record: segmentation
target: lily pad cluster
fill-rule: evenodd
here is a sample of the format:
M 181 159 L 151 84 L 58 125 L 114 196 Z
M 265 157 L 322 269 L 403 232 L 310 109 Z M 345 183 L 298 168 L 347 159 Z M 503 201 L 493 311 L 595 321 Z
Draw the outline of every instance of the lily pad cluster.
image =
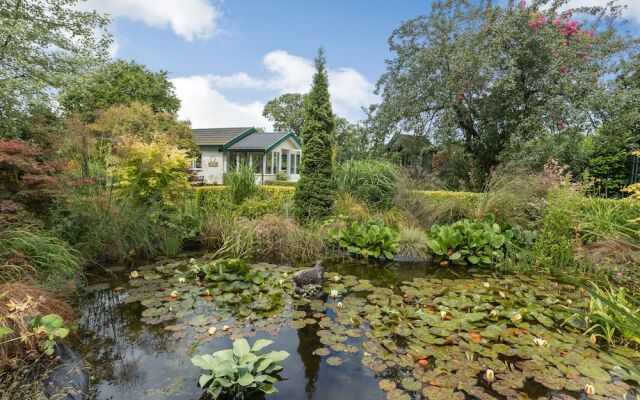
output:
M 252 336 L 259 330 L 276 336 L 282 329 L 303 329 L 311 324 L 320 344 L 306 350 L 321 359 L 327 368 L 339 368 L 346 363 L 360 363 L 379 379 L 379 387 L 388 399 L 540 398 L 577 399 L 588 395 L 589 399 L 623 398 L 634 391 L 640 381 L 637 367 L 640 363 L 640 352 L 626 347 L 606 347 L 585 333 L 589 322 L 574 316 L 584 314 L 589 305 L 589 296 L 572 285 L 560 283 L 544 277 L 478 275 L 455 279 L 416 277 L 382 287 L 374 280 L 360 279 L 356 276 L 326 272 L 319 298 L 295 298 L 291 267 L 262 264 L 249 265 L 236 261 L 217 261 L 200 266 L 182 262 L 156 264 L 140 269 L 139 277 L 130 281 L 132 287 L 126 301 L 138 301 L 144 306 L 143 321 L 150 324 L 164 323 L 164 328 L 180 339 L 193 331 L 195 339 L 203 341 L 228 334 L 233 339 Z

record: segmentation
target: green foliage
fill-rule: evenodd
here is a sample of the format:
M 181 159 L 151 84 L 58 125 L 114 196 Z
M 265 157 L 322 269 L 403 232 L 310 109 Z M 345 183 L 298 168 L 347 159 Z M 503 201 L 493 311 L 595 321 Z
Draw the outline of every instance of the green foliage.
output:
M 436 225 L 432 226 L 427 244 L 435 259 L 445 265 L 450 263 L 462 265 L 474 265 L 486 267 L 502 261 L 508 256 L 515 260 L 527 258 L 527 248 L 520 246 L 526 244 L 531 246 L 535 237 L 535 232 L 512 229 L 502 230 L 499 225 L 490 219 L 470 221 L 465 219 L 449 225 Z
M 425 233 L 422 229 L 413 227 L 401 227 L 399 231 L 399 248 L 398 255 L 416 258 L 427 258 L 429 254 L 429 249 L 426 243 L 427 237 Z
M 45 335 L 45 338 L 41 344 L 41 349 L 43 353 L 49 356 L 53 355 L 55 348 L 55 344 L 57 340 L 63 339 L 69 334 L 69 329 L 63 326 L 64 322 L 62 318 L 56 314 L 39 315 L 34 318 L 32 322 L 32 328 L 36 335 Z
M 294 132 L 297 134 L 301 134 L 304 118 L 304 103 L 305 95 L 298 93 L 285 93 L 272 100 L 268 101 L 265 105 L 262 114 L 266 118 L 272 122 L 275 130 L 281 132 Z
M 189 165 L 189 159 L 186 152 L 162 140 L 155 141 L 150 143 L 142 143 L 135 140 L 127 140 L 118 147 L 117 155 L 112 158 L 110 169 L 116 191 L 122 198 L 130 198 L 133 202 L 141 204 L 149 204 L 160 203 L 167 207 L 174 207 L 176 201 L 189 186 L 186 170 Z
M 398 181 L 401 175 L 397 166 L 389 162 L 370 160 L 362 161 L 349 161 L 339 166 L 335 172 L 335 179 L 337 183 L 338 191 L 342 193 L 349 193 L 354 197 L 370 206 L 383 210 L 389 209 L 398 191 Z
M 335 190 L 335 184 L 332 179 L 332 148 L 331 137 L 335 124 L 334 118 L 329 97 L 328 80 L 325 64 L 324 51 L 320 49 L 316 62 L 316 72 L 313 79 L 312 89 L 305 99 L 304 110 L 304 121 L 301 136 L 303 143 L 303 155 L 300 169 L 301 177 L 294 193 L 294 215 L 299 222 L 306 223 L 324 218 L 330 214 Z
M 217 398 L 223 393 L 241 397 L 241 398 L 259 392 L 267 394 L 278 392 L 273 385 L 278 381 L 277 372 L 282 369 L 282 362 L 290 355 L 285 351 L 274 351 L 264 354 L 259 351 L 273 342 L 265 339 L 257 340 L 251 347 L 245 338 L 234 340 L 232 349 L 218 351 L 210 355 L 203 355 L 195 356 L 191 360 L 194 365 L 208 371 L 199 378 L 199 385 L 206 390 L 213 398 Z
M 228 188 L 229 199 L 232 203 L 238 205 L 254 194 L 256 190 L 256 179 L 252 168 L 247 165 L 240 165 L 240 166 L 237 172 L 231 172 L 224 175 L 224 183 Z
M 282 186 L 295 187 L 297 183 L 292 181 L 280 180 L 265 180 L 264 185 L 271 186 Z
M 72 78 L 101 62 L 108 57 L 107 50 L 111 40 L 105 30 L 109 22 L 108 18 L 93 11 L 84 11 L 78 6 L 79 0 L 51 0 L 45 1 L 23 0 L 2 1 L 0 17 L 0 29 L 2 40 L 2 57 L 0 57 L 0 117 L 0 138 L 26 138 L 32 134 L 28 131 L 33 127 L 32 113 L 38 109 L 47 110 L 54 108 L 52 96 L 56 91 L 52 88 L 64 88 Z
M 632 42 L 618 33 L 609 21 L 620 16 L 612 7 L 586 7 L 562 12 L 568 0 L 541 0 L 531 4 L 498 6 L 494 3 L 454 0 L 433 3 L 430 13 L 405 22 L 393 33 L 389 41 L 394 57 L 388 61 L 387 71 L 377 83 L 383 102 L 374 109 L 370 117 L 374 132 L 387 135 L 395 131 L 406 131 L 429 135 L 441 143 L 461 143 L 473 161 L 470 172 L 480 180 L 497 164 L 499 157 L 510 144 L 526 141 L 547 133 L 571 134 L 590 122 L 589 107 L 596 98 L 602 100 L 606 97 L 605 84 L 619 57 L 625 57 L 625 51 Z
M 299 262 L 312 261 L 317 259 L 321 256 L 324 245 L 319 233 L 301 226 L 291 219 L 272 215 L 266 215 L 258 221 L 255 227 L 256 245 L 256 253 L 268 260 L 279 262 Z
M 101 136 L 110 138 L 111 143 L 116 144 L 122 137 L 131 137 L 143 143 L 150 143 L 154 141 L 163 140 L 182 149 L 195 149 L 189 121 L 178 121 L 174 113 L 166 112 L 157 112 L 148 104 L 137 102 L 125 105 L 117 104 L 102 111 L 97 115 L 97 119 L 89 126 L 92 131 Z
M 149 105 L 156 113 L 176 113 L 180 106 L 180 102 L 174 92 L 174 86 L 168 79 L 166 71 L 152 72 L 144 66 L 133 61 L 116 60 L 98 69 L 80 77 L 60 93 L 60 103 L 67 113 L 81 114 L 85 120 L 92 121 L 96 116 L 96 112 L 109 108 L 115 105 L 128 105 L 137 102 Z
M 35 230 L 14 230 L 10 229 L 0 232 L 0 281 L 18 279 L 23 273 L 30 272 L 44 280 L 72 278 L 82 266 L 82 261 L 78 252 L 61 239 L 46 232 Z
M 345 249 L 351 253 L 361 256 L 365 258 L 371 257 L 378 258 L 383 256 L 387 259 L 392 260 L 399 251 L 399 237 L 398 233 L 378 222 L 373 221 L 365 224 L 354 222 L 347 227 L 331 233 L 331 238 L 337 243 L 339 247 Z
M 589 311 L 585 314 L 588 318 L 589 324 L 585 334 L 593 333 L 597 336 L 602 338 L 612 345 L 620 342 L 624 345 L 630 344 L 640 345 L 640 301 L 629 295 L 625 289 L 621 287 L 617 288 L 611 287 L 608 289 L 603 289 L 594 284 L 592 288 L 587 288 L 591 298 L 589 305 Z
M 574 228 L 576 227 L 575 214 L 579 206 L 581 199 L 578 195 L 573 195 L 566 190 L 558 190 L 550 192 L 548 200 L 548 205 L 543 219 L 542 228 L 534 250 L 536 262 L 539 266 L 548 269 L 564 268 L 573 264 L 573 244 L 572 240 L 575 233 Z

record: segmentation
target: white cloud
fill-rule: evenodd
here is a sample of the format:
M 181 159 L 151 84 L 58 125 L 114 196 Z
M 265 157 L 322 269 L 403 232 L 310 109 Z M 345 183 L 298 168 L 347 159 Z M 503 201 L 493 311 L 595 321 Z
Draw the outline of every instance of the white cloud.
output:
M 640 23 L 640 0 L 619 0 L 618 4 L 627 6 L 623 13 L 625 17 L 635 21 L 636 23 Z M 568 8 L 573 8 L 589 6 L 603 6 L 609 1 L 601 0 L 571 0 L 568 4 Z
M 103 13 L 108 13 L 113 18 L 126 18 L 136 21 L 140 21 L 152 27 L 161 28 L 169 27 L 179 36 L 189 41 L 196 39 L 204 39 L 212 37 L 217 31 L 217 22 L 221 13 L 207 0 L 89 0 L 80 6 L 85 9 L 93 9 Z
M 181 108 L 178 114 L 181 119 L 187 119 L 191 120 L 193 128 L 249 126 L 263 127 L 267 129 L 272 129 L 272 124 L 261 115 L 264 104 L 258 101 L 241 104 L 231 101 L 213 87 L 211 78 L 206 76 L 192 76 L 172 79 L 175 88 L 176 94 L 181 100 Z
M 271 128 L 271 123 L 262 116 L 263 102 L 255 101 L 244 104 L 233 102 L 221 93 L 227 89 L 239 89 L 253 92 L 256 98 L 271 98 L 284 93 L 305 93 L 309 91 L 315 69 L 312 60 L 290 54 L 285 51 L 271 51 L 263 57 L 263 64 L 267 72 L 266 77 L 255 77 L 241 71 L 230 75 L 200 75 L 172 79 L 176 89 L 176 93 L 182 102 L 180 117 L 191 120 L 194 127 L 246 126 L 250 125 Z M 339 68 L 334 70 L 328 69 L 330 96 L 335 113 L 353 122 L 363 118 L 361 108 L 377 101 L 373 93 L 374 85 L 354 68 Z

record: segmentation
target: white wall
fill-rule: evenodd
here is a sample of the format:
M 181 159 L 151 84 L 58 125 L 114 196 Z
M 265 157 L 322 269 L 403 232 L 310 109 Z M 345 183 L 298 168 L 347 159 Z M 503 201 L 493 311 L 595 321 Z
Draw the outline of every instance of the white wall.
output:
M 209 146 L 201 146 L 200 151 L 202 155 L 202 169 L 194 169 L 198 176 L 204 176 L 204 181 L 209 184 L 222 184 L 223 174 L 223 154 L 219 151 L 219 147 Z M 213 162 L 217 162 L 217 166 L 213 166 Z M 214 159 L 215 157 L 215 161 L 211 161 Z

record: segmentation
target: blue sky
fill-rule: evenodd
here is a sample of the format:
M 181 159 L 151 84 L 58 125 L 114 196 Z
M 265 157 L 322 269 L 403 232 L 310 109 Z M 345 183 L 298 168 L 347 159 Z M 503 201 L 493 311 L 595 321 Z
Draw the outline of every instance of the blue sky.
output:
M 179 117 L 191 120 L 194 127 L 240 126 L 271 126 L 260 114 L 265 102 L 282 93 L 294 91 L 301 92 L 308 90 L 313 70 L 312 61 L 320 45 L 326 50 L 334 111 L 355 122 L 362 117 L 361 107 L 376 101 L 373 90 L 376 81 L 385 69 L 385 59 L 390 57 L 387 40 L 394 29 L 404 21 L 428 12 L 431 0 L 334 0 L 312 1 L 274 0 L 88 0 L 87 6 L 110 14 L 114 18 L 110 29 L 115 40 L 112 52 L 114 57 L 137 61 L 153 69 L 167 69 L 183 105 Z M 640 0 L 622 0 L 630 2 L 628 17 L 634 21 L 640 20 Z M 572 0 L 577 5 L 603 4 L 606 0 Z

